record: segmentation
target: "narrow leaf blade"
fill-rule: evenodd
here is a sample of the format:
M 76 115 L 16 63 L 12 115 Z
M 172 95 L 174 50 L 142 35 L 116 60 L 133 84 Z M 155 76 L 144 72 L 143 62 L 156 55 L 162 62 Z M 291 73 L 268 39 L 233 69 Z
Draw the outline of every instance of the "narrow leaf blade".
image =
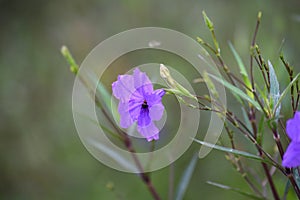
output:
M 241 107 L 242 112 L 246 127 L 252 132 L 253 130 L 250 122 L 246 111 L 244 107 Z
M 295 82 L 299 79 L 300 75 L 300 74 L 299 72 L 289 84 L 286 88 L 281 94 L 278 100 L 278 101 L 274 107 L 274 110 L 275 112 L 280 105 L 283 99 L 288 92 L 289 90 Z
M 278 81 L 277 76 L 273 67 L 270 61 L 268 60 L 269 71 L 270 81 L 270 103 L 271 101 L 273 106 L 277 104 L 280 96 L 279 82 Z M 275 117 L 275 119 L 278 119 L 279 117 L 281 106 L 281 105 L 279 102 L 278 108 L 274 109 Z
M 202 141 L 196 139 L 192 139 L 197 143 L 207 146 L 211 148 L 225 152 L 230 153 L 241 156 L 243 156 L 243 157 L 255 160 L 267 163 L 271 163 L 269 161 L 265 160 L 258 156 L 250 153 L 234 149 L 221 146 L 217 145 L 215 145 Z
M 257 200 L 264 200 L 264 198 L 256 196 L 252 194 L 245 192 L 238 188 L 233 188 L 229 186 L 214 182 L 210 181 L 207 181 L 208 184 L 218 187 L 222 189 L 233 191 L 247 197 Z
M 257 110 L 262 111 L 261 107 L 260 106 L 256 101 L 251 98 L 241 90 L 238 88 L 234 86 L 228 82 L 222 79 L 210 74 L 211 77 L 214 78 L 214 79 L 222 84 L 234 94 L 235 94 L 252 104 L 252 105 L 256 107 Z
M 244 64 L 241 58 L 235 49 L 231 42 L 229 42 L 229 46 L 235 58 L 237 63 L 240 70 L 240 74 L 242 75 L 243 79 L 243 80 L 245 84 L 248 88 L 252 88 L 251 82 L 250 81 Z M 254 96 L 252 92 L 248 90 L 246 92 L 249 97 L 253 99 L 254 99 Z
M 241 75 L 246 76 L 244 77 L 248 77 L 248 76 L 244 63 L 243 64 L 242 60 L 237 52 L 231 42 L 229 42 L 229 46 L 236 60 L 240 70 Z
M 299 170 L 300 172 L 299 166 L 298 168 L 294 168 L 294 174 L 296 182 L 298 186 L 299 188 L 300 186 L 300 177 Z
M 282 199 L 285 200 L 287 199 L 287 196 L 289 191 L 291 187 L 291 184 L 289 180 L 288 180 L 285 187 L 284 194 Z
M 196 153 L 195 153 L 186 169 L 185 170 L 182 176 L 178 186 L 177 189 L 176 198 L 174 199 L 178 200 L 182 200 L 183 198 L 190 181 L 195 168 L 197 163 L 198 157 Z
M 113 149 L 106 146 L 106 145 L 96 141 L 91 138 L 87 141 L 102 153 L 109 157 L 109 158 L 113 160 L 125 168 L 131 171 L 138 171 L 137 167 L 130 162 L 129 160 L 125 158 L 117 152 L 113 150 Z

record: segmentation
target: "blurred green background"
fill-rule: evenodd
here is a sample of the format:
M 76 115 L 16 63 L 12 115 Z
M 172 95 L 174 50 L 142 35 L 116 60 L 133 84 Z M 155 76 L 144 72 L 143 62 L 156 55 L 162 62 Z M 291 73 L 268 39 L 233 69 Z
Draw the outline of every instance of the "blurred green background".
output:
M 211 42 L 209 32 L 205 27 L 201 14 L 202 10 L 206 11 L 215 24 L 217 36 L 227 63 L 235 65 L 227 44 L 227 40 L 231 40 L 247 64 L 249 60 L 249 45 L 253 33 L 258 10 L 264 12 L 257 40 L 265 57 L 272 60 L 280 80 L 287 82 L 282 65 L 279 64 L 279 50 L 284 39 L 283 49 L 290 63 L 299 69 L 300 57 L 300 0 L 281 1 L 277 0 L 255 0 L 251 1 L 233 0 L 188 0 L 184 1 L 174 0 L 115 0 L 111 1 L 91 0 L 86 1 L 74 0 L 56 0 L 34 1 L 0 0 L 0 130 L 1 134 L 0 145 L 0 199 L 152 199 L 149 193 L 136 175 L 118 172 L 103 165 L 92 157 L 81 143 L 74 126 L 71 107 L 71 96 L 74 77 L 68 70 L 67 64 L 60 53 L 61 46 L 65 44 L 70 48 L 79 64 L 98 43 L 115 34 L 135 27 L 155 26 L 173 29 L 184 33 L 194 38 L 199 36 Z M 205 158 L 199 161 L 184 199 L 246 199 L 241 195 L 207 185 L 206 181 L 210 180 L 242 188 L 246 191 L 250 191 L 240 176 L 225 159 L 222 153 L 214 151 Z M 168 177 L 169 169 L 165 168 L 152 174 L 154 184 L 163 198 L 167 200 L 168 190 Z M 198 145 L 194 144 L 174 165 L 175 171 L 174 185 L 176 186 L 184 169 Z M 113 192 L 106 187 L 107 183 L 115 185 Z M 228 105 L 234 107 L 234 102 Z

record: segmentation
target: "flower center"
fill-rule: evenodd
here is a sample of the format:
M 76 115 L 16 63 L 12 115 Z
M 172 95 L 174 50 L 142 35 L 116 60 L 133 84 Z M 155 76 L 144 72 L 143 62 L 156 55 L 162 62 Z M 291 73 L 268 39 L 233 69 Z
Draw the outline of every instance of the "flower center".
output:
M 147 107 L 148 109 L 147 101 L 145 99 L 142 105 L 142 108 L 146 109 Z

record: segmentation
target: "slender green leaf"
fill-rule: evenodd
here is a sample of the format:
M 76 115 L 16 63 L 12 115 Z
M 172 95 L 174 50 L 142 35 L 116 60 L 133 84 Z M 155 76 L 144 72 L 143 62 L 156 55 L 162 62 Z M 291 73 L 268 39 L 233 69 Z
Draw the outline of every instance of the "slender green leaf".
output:
M 104 103 L 104 105 L 107 109 L 111 109 L 111 97 L 110 93 L 108 93 L 107 89 L 105 87 L 101 82 L 95 75 L 91 74 L 89 74 L 89 79 L 91 79 L 91 80 L 96 86 L 97 93 L 96 94 L 99 100 L 103 103 Z
M 103 125 L 98 122 L 99 121 L 94 120 L 91 118 L 81 113 L 77 112 L 75 112 L 83 118 L 87 119 L 89 121 L 95 125 L 101 127 L 103 130 L 104 131 L 109 134 L 115 138 L 119 139 L 120 141 L 121 139 L 120 135 L 116 133 L 106 126 Z
M 106 110 L 106 112 L 110 114 L 110 112 L 118 123 L 119 121 L 119 114 L 117 111 L 117 106 L 115 101 L 111 98 L 111 94 L 108 92 L 106 88 L 101 81 L 97 79 L 97 77 L 93 74 L 89 73 L 91 74 L 88 74 L 89 78 L 92 82 L 92 83 L 96 85 L 96 95 L 101 104 Z
M 256 89 L 258 93 L 260 98 L 261 98 L 264 103 L 264 105 L 268 110 L 270 107 L 270 102 L 268 96 L 267 87 L 265 86 L 262 90 L 261 88 L 256 86 Z
M 288 92 L 292 86 L 299 78 L 300 77 L 300 73 L 298 73 L 294 78 L 285 89 L 281 94 L 278 100 L 278 101 L 274 107 L 274 110 L 275 112 L 280 105 L 283 99 Z
M 264 128 L 265 127 L 264 124 L 265 119 L 264 115 L 262 115 L 259 122 L 258 129 L 257 140 L 259 144 L 262 144 L 263 143 L 264 133 L 265 133 Z
M 233 188 L 229 186 L 214 182 L 211 181 L 207 181 L 208 184 L 218 187 L 222 189 L 233 191 L 247 197 L 257 200 L 265 200 L 265 198 L 256 196 L 252 194 L 245 192 L 238 188 Z
M 270 61 L 268 60 L 269 71 L 270 81 L 270 96 L 269 96 L 272 107 L 273 106 L 277 104 L 279 99 L 280 95 L 279 83 L 274 69 Z M 280 102 L 277 109 L 273 111 L 275 114 L 275 119 L 278 119 L 279 117 L 281 106 Z
M 300 177 L 299 170 L 300 172 L 300 167 L 296 168 L 294 168 L 294 174 L 296 182 L 298 186 L 299 188 L 300 186 Z
M 241 107 L 243 116 L 245 123 L 246 127 L 251 131 L 253 131 L 250 120 L 249 119 L 246 111 L 244 107 Z
M 98 91 L 101 98 L 101 100 L 102 98 L 107 108 L 110 108 L 111 106 L 111 96 L 108 92 L 103 84 L 99 81 L 98 82 L 97 87 L 97 91 Z
M 285 187 L 284 194 L 282 200 L 286 200 L 287 198 L 288 193 L 291 187 L 291 184 L 289 180 L 288 180 Z
M 229 46 L 235 58 L 240 70 L 240 74 L 242 75 L 243 79 L 243 80 L 245 84 L 248 88 L 252 88 L 251 82 L 250 81 L 244 64 L 241 58 L 237 52 L 234 47 L 231 43 L 232 42 L 229 42 Z M 254 96 L 252 92 L 248 90 L 246 92 L 249 97 L 253 99 L 254 99 Z
M 234 86 L 228 82 L 220 78 L 210 74 L 210 76 L 222 84 L 232 92 L 232 93 L 237 95 L 250 103 L 254 106 L 255 106 L 257 110 L 262 111 L 261 107 L 260 106 L 256 101 L 251 98 L 241 90 L 238 88 Z
M 195 153 L 191 160 L 189 164 L 186 168 L 182 176 L 178 186 L 177 189 L 176 198 L 174 199 L 178 200 L 182 200 L 183 198 L 190 181 L 195 168 L 197 163 L 198 157 L 196 153 Z
M 256 160 L 261 162 L 270 163 L 272 163 L 267 160 L 265 160 L 258 156 L 250 153 L 234 149 L 217 145 L 216 145 L 202 141 L 195 139 L 193 139 L 195 142 L 208 147 L 225 152 L 230 153 L 241 156 L 251 159 Z
M 214 97 L 216 99 L 220 98 L 219 97 L 219 95 L 214 84 L 208 75 L 208 74 L 205 70 L 203 74 L 203 79 L 205 82 L 210 92 Z
M 235 58 L 240 69 L 240 71 L 241 75 L 242 75 L 248 78 L 248 76 L 244 63 L 243 64 L 242 60 L 237 52 L 231 42 L 229 42 L 229 46 Z
M 132 162 L 125 158 L 117 152 L 112 149 L 113 148 L 108 147 L 103 143 L 98 142 L 91 138 L 87 141 L 92 145 L 111 159 L 113 160 L 127 169 L 131 171 L 138 171 L 137 167 L 131 163 L 134 163 Z
M 117 106 L 116 103 L 111 97 L 110 92 L 109 94 L 105 86 L 99 81 L 98 80 L 97 88 L 98 94 L 99 92 L 98 96 L 104 103 L 107 109 L 107 111 L 112 113 L 115 118 L 118 123 L 120 118 L 119 114 L 117 110 Z

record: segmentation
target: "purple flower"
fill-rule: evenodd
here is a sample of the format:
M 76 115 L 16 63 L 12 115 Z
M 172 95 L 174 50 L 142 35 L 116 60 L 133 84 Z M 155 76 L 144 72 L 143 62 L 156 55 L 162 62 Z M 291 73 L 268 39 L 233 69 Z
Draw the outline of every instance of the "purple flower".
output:
M 112 85 L 113 95 L 119 100 L 118 111 L 120 114 L 120 126 L 123 128 L 127 128 L 131 126 L 137 120 L 137 129 L 139 133 L 149 141 L 159 139 L 159 130 L 156 126 L 153 121 L 159 121 L 163 115 L 164 110 L 164 106 L 161 102 L 162 97 L 165 93 L 164 89 L 153 90 L 153 85 L 145 73 L 141 72 L 137 67 L 132 74 L 134 75 L 119 75 L 117 80 Z
M 300 113 L 299 111 L 295 113 L 294 118 L 288 120 L 286 124 L 286 130 L 288 135 L 292 141 L 296 142 L 300 142 Z
M 300 143 L 292 141 L 289 145 L 284 155 L 282 163 L 283 166 L 286 167 L 290 168 L 300 166 Z
M 292 167 L 296 167 L 300 166 L 300 112 L 296 112 L 294 116 L 294 118 L 288 120 L 286 129 L 287 133 L 291 140 L 291 142 L 288 147 L 284 155 L 282 163 L 283 166 L 291 168 Z

